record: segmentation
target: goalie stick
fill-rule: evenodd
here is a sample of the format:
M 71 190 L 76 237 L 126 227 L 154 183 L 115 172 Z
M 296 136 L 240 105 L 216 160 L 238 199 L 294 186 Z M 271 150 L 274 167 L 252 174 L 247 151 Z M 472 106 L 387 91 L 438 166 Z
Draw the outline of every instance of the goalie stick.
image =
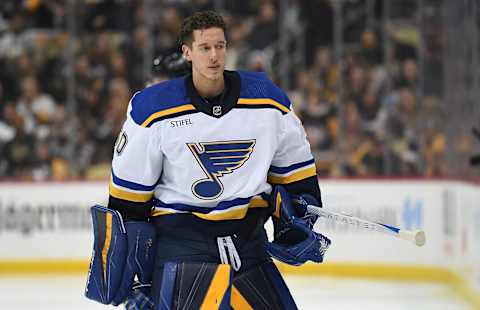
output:
M 413 230 L 413 231 L 402 229 L 392 226 L 363 219 L 348 215 L 326 210 L 326 209 L 311 205 L 307 205 L 307 210 L 309 213 L 317 215 L 334 221 L 348 224 L 356 227 L 363 230 L 380 232 L 387 234 L 412 242 L 418 246 L 424 246 L 426 239 L 425 232 L 422 230 Z

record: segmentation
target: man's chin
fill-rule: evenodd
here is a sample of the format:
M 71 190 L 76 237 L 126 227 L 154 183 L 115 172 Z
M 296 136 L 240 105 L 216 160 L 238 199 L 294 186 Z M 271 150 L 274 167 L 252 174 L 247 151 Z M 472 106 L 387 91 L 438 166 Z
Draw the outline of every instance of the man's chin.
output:
M 216 81 L 222 78 L 223 76 L 223 72 L 221 71 L 217 71 L 219 72 L 210 73 L 206 75 L 208 79 L 213 80 L 211 81 Z

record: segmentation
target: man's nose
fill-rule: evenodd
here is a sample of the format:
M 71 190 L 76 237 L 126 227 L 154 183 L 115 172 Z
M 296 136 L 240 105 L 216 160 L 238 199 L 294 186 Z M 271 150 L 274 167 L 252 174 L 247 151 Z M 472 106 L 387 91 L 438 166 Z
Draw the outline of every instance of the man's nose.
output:
M 210 55 L 210 60 L 215 61 L 217 60 L 217 51 L 215 49 L 211 49 L 210 53 L 209 57 Z

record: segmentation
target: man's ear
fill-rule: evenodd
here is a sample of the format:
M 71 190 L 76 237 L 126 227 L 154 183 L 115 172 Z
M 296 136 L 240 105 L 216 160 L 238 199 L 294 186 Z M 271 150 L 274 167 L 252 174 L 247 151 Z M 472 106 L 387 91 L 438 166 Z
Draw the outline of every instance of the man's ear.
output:
M 183 44 L 182 47 L 182 51 L 183 55 L 188 61 L 192 61 L 191 56 L 191 50 L 189 46 L 185 44 Z

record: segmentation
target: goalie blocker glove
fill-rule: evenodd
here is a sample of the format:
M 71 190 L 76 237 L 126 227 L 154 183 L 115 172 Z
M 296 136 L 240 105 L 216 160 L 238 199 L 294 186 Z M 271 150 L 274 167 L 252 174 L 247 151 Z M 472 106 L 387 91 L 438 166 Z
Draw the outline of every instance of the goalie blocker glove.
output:
M 124 302 L 129 298 L 133 300 L 140 287 L 143 294 L 148 296 L 151 283 L 151 279 L 154 263 L 155 229 L 151 223 L 140 221 L 124 222 L 119 212 L 96 204 L 91 209 L 94 237 L 93 251 L 85 293 L 85 297 L 104 304 L 111 304 L 116 306 Z M 134 277 L 139 279 L 134 285 Z
M 319 205 L 315 198 L 308 194 L 295 197 L 292 198 L 285 188 L 279 185 L 274 187 L 270 202 L 273 209 L 274 238 L 273 242 L 267 243 L 267 250 L 270 255 L 278 260 L 290 265 L 299 266 L 310 260 L 319 263 L 323 262 L 324 255 L 331 243 L 330 239 L 317 232 L 313 231 L 313 226 L 318 216 L 310 214 L 306 211 L 306 205 Z

